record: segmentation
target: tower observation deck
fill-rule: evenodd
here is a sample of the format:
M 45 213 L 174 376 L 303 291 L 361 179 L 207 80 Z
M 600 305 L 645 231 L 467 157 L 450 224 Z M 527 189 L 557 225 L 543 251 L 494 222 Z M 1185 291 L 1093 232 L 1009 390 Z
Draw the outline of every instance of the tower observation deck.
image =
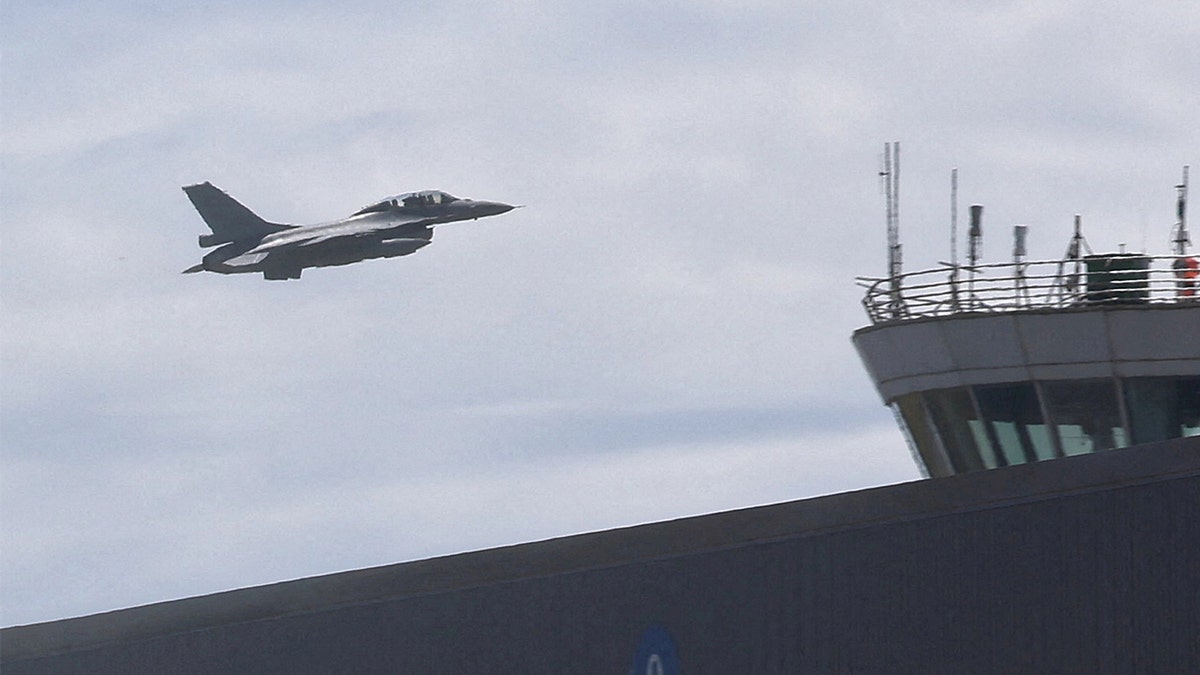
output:
M 1164 256 L 1124 253 L 1083 256 L 1078 226 L 1066 259 L 1025 262 L 1019 233 L 1013 262 L 947 267 L 880 278 L 859 278 L 866 291 L 863 304 L 872 324 L 856 331 L 852 341 L 886 405 L 892 408 L 925 472 L 942 476 L 1077 455 L 1200 434 L 1200 286 L 1196 277 L 1196 260 L 1186 255 L 1185 185 L 1181 184 L 1175 255 Z M 973 231 L 978 229 L 979 210 L 973 207 Z

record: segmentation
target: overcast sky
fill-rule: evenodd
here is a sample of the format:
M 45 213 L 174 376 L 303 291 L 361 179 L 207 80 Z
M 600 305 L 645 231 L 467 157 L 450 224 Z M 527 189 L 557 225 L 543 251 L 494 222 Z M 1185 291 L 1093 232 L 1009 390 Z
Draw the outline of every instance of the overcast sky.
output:
M 866 322 L 853 277 L 885 271 L 884 203 L 877 175 L 883 141 L 902 140 L 901 228 L 908 270 L 948 259 L 949 171 L 958 166 L 961 204 L 984 203 L 987 259 L 1005 260 L 1011 224 L 1029 223 L 1031 259 L 1062 256 L 1077 212 L 1093 249 L 1167 252 L 1181 165 L 1200 162 L 1200 4 L 1190 0 L 889 3 L 697 0 L 685 2 L 399 2 L 283 3 L 12 2 L 2 4 L 2 323 L 0 624 L 41 621 L 306 576 L 918 479 L 903 438 L 863 372 L 848 338 Z M 206 230 L 179 186 L 209 179 L 268 220 L 301 223 L 336 219 L 384 195 L 424 188 L 529 206 L 499 217 L 438 228 L 433 245 L 409 257 L 306 271 L 301 281 L 267 282 L 257 275 L 178 274 L 202 256 L 195 237 Z

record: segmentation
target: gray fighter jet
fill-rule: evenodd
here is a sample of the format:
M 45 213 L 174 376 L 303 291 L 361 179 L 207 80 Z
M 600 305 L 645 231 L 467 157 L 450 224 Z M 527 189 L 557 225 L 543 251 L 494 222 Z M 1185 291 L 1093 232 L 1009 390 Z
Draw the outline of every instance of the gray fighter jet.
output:
M 300 279 L 302 268 L 343 265 L 375 258 L 387 258 L 408 255 L 432 242 L 432 226 L 505 213 L 517 207 L 503 203 L 461 199 L 440 191 L 423 191 L 393 196 L 360 209 L 346 218 L 322 224 L 299 226 L 265 221 L 217 187 L 207 182 L 182 188 L 213 233 L 199 236 L 201 248 L 220 246 L 203 257 L 202 262 L 185 270 L 185 274 L 205 270 L 225 274 L 261 272 L 267 280 Z

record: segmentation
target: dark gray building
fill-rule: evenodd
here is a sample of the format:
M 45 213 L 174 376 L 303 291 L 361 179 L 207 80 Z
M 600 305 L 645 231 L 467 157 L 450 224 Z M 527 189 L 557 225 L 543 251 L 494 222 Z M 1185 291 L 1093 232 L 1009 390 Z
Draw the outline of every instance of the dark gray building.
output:
M 307 579 L 5 630 L 0 635 L 4 673 L 466 673 L 801 673 L 810 672 L 963 673 L 1064 672 L 1095 673 L 1200 673 L 1200 439 L 1196 437 L 811 499 Z

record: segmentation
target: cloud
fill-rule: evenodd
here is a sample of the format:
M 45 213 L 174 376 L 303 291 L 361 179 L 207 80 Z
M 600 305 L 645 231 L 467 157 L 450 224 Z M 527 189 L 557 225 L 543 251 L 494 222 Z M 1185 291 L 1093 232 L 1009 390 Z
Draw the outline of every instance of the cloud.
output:
M 537 458 L 537 472 L 523 463 L 463 465 L 451 473 L 406 472 L 380 465 L 370 474 L 319 481 L 286 463 L 264 474 L 262 456 L 211 447 L 206 453 L 161 453 L 135 462 L 57 466 L 58 486 L 91 504 L 86 510 L 63 509 L 59 500 L 21 501 L 23 519 L 38 526 L 22 536 L 23 547 L 5 552 L 5 570 L 16 578 L 54 578 L 57 593 L 26 583 L 9 586 L 5 623 L 87 612 L 364 566 L 735 508 L 860 487 L 906 473 L 909 460 L 896 447 L 883 465 L 869 457 L 877 447 L 895 445 L 895 434 L 887 419 L 853 434 L 809 434 L 804 440 L 768 436 L 756 441 L 696 441 L 625 447 L 619 452 L 565 452 Z M 19 463 L 8 470 L 24 473 Z M 95 583 L 99 571 L 106 583 Z

